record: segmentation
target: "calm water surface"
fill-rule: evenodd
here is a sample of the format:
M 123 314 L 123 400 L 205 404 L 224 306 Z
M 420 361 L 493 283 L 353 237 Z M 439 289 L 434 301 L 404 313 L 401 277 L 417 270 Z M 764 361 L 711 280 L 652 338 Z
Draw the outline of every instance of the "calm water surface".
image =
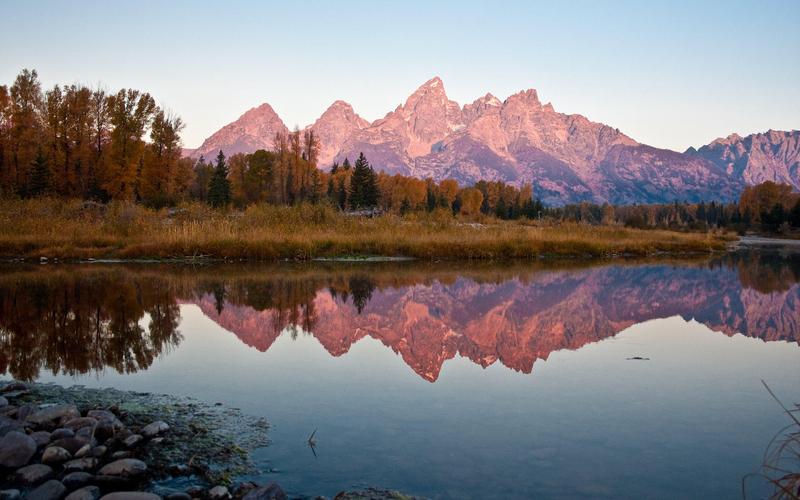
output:
M 800 400 L 800 259 L 753 252 L 699 262 L 646 262 L 593 266 L 398 264 L 173 267 L 111 265 L 0 267 L 0 369 L 7 377 L 184 395 L 233 406 L 270 420 L 272 445 L 255 453 L 261 481 L 276 480 L 292 495 L 332 495 L 341 490 L 375 485 L 435 498 L 607 497 L 612 498 L 741 498 L 742 476 L 759 468 L 766 445 L 787 420 L 760 383 L 763 378 L 787 403 Z M 758 498 L 770 490 L 756 480 L 748 488 Z M 305 443 L 316 428 L 318 443 L 316 457 Z

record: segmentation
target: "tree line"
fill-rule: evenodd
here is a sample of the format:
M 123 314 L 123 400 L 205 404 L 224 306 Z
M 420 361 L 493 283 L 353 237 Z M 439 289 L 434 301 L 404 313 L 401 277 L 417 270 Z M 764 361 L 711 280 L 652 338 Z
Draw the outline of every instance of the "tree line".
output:
M 767 181 L 757 185 L 745 187 L 738 202 L 726 203 L 719 202 L 681 203 L 615 206 L 607 204 L 600 205 L 587 202 L 545 209 L 544 216 L 557 221 L 579 222 L 593 224 L 619 224 L 636 228 L 648 228 L 682 230 L 704 230 L 722 228 L 743 232 L 750 230 L 783 234 L 800 227 L 800 193 L 794 192 L 791 185 Z
M 800 225 L 800 196 L 787 185 L 770 182 L 745 188 L 738 203 L 682 203 L 618 206 L 585 203 L 546 208 L 534 195 L 530 184 L 517 187 L 497 181 L 480 181 L 470 186 L 462 186 L 452 179 L 438 181 L 376 172 L 362 152 L 352 165 L 348 158 L 325 169 L 318 168 L 319 138 L 310 130 L 275 134 L 273 149 L 225 157 L 221 150 L 213 160 L 182 158 L 181 132 L 184 126 L 180 118 L 157 106 L 151 94 L 134 89 L 121 89 L 114 93 L 75 84 L 43 90 L 36 71 L 24 69 L 10 86 L 0 86 L 0 196 L 32 197 L 51 196 L 107 201 L 116 200 L 134 201 L 158 208 L 196 199 L 218 208 L 233 206 L 241 208 L 254 203 L 289 205 L 301 203 L 327 203 L 346 211 L 378 211 L 401 214 L 442 209 L 468 217 L 493 216 L 501 219 L 536 218 L 597 224 L 620 224 L 632 227 L 682 229 L 730 228 L 742 231 L 752 228 L 781 233 Z

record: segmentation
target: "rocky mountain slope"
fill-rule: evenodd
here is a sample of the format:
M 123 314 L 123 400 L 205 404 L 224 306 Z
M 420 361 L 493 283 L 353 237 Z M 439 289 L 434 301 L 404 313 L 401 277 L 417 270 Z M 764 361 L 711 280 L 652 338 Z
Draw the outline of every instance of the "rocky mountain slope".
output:
M 800 131 L 784 132 L 772 131 L 743 138 L 736 135 L 681 153 L 640 144 L 613 127 L 591 121 L 582 115 L 558 113 L 550 103 L 543 104 L 534 89 L 519 92 L 502 101 L 489 94 L 461 107 L 447 97 L 442 80 L 437 77 L 424 83 L 402 104 L 382 118 L 370 123 L 357 115 L 349 104 L 338 100 L 310 127 L 321 139 L 320 168 L 326 168 L 334 161 L 352 160 L 362 151 L 377 169 L 388 172 L 436 179 L 453 178 L 465 184 L 483 180 L 500 180 L 516 184 L 532 183 L 537 196 L 554 205 L 581 201 L 639 203 L 735 199 L 745 185 L 773 179 L 800 187 Z M 274 133 L 287 128 L 267 103 L 251 110 L 207 139 L 200 148 L 188 154 L 214 156 L 220 148 L 228 154 L 272 147 Z
M 686 154 L 710 160 L 723 168 L 728 176 L 742 179 L 748 186 L 768 181 L 790 184 L 800 191 L 800 130 L 788 131 L 777 131 L 771 130 L 764 133 L 754 134 L 744 137 L 734 134 L 727 137 L 718 139 L 696 151 L 690 148 Z

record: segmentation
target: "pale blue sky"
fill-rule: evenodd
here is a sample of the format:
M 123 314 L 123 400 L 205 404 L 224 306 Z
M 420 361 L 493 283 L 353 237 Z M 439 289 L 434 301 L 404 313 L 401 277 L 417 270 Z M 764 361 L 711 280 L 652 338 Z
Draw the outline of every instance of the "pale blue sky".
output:
M 252 106 L 268 101 L 290 127 L 311 123 L 336 99 L 347 100 L 363 116 L 372 121 L 393 109 L 423 82 L 435 75 L 442 77 L 449 96 L 462 105 L 489 91 L 502 99 L 521 89 L 537 88 L 541 99 L 563 112 L 580 113 L 620 129 L 637 140 L 657 146 L 681 150 L 736 132 L 743 134 L 770 129 L 800 129 L 800 1 L 708 2 L 605 1 L 543 2 L 310 1 L 298 2 L 60 1 L 0 1 L 0 83 L 10 84 L 22 67 L 37 68 L 44 85 L 78 82 L 115 89 L 125 86 L 146 90 L 187 122 L 183 140 L 190 148 Z

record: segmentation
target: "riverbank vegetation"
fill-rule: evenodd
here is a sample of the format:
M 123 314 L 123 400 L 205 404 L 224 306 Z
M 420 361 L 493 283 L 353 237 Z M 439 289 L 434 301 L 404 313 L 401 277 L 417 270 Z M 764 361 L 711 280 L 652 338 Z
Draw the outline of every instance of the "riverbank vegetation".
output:
M 187 204 L 175 209 L 154 210 L 135 203 L 117 202 L 101 204 L 56 199 L 0 200 L 0 256 L 11 257 L 78 259 L 83 258 L 184 258 L 202 257 L 218 259 L 307 259 L 329 257 L 378 255 L 438 259 L 534 258 L 543 256 L 604 257 L 619 255 L 648 255 L 661 252 L 679 253 L 723 250 L 727 239 L 720 233 L 683 233 L 668 231 L 646 231 L 616 226 L 595 226 L 567 223 L 552 225 L 526 220 L 504 221 L 489 217 L 464 220 L 445 209 L 401 215 L 388 214 L 375 217 L 350 216 L 329 206 L 306 204 L 288 207 L 258 204 L 241 211 L 219 211 L 200 204 Z

